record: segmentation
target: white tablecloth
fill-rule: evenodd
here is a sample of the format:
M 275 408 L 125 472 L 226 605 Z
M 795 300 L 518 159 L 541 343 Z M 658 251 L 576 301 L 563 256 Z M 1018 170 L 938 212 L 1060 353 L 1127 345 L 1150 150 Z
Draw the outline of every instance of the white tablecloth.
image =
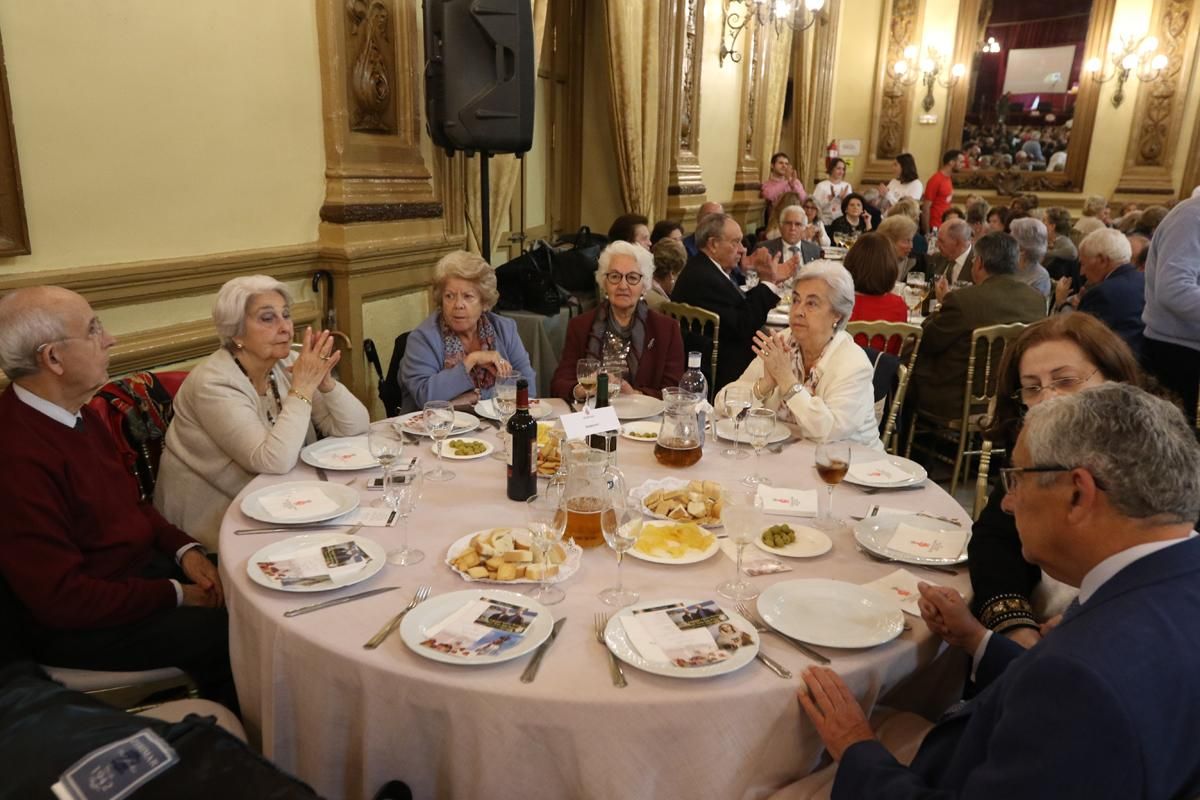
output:
M 233 529 L 262 525 L 244 516 L 235 500 L 224 520 L 220 543 L 221 568 L 231 619 L 231 656 L 246 726 L 267 757 L 329 797 L 368 798 L 388 779 L 402 778 L 420 798 L 760 798 L 812 771 L 821 758 L 822 744 L 793 699 L 798 679 L 782 680 L 755 662 L 732 674 L 704 680 L 683 680 L 651 675 L 626 666 L 629 688 L 612 687 L 605 652 L 593 637 L 593 613 L 611 610 L 595 596 L 615 578 L 615 557 L 605 549 L 585 551 L 581 571 L 563 585 L 568 597 L 551 611 L 568 619 L 532 685 L 518 680 L 527 658 L 487 667 L 447 666 L 409 652 L 397 633 L 374 652 L 360 646 L 426 582 L 438 594 L 471 587 L 441 562 L 450 543 L 468 532 L 523 521 L 523 508 L 504 497 L 503 464 L 488 458 L 451 464 L 457 479 L 447 483 L 428 483 L 411 524 L 412 542 L 426 552 L 426 560 L 412 567 L 385 566 L 379 574 L 340 593 L 398 584 L 404 589 L 291 619 L 281 616 L 285 610 L 339 594 L 289 594 L 254 585 L 245 572 L 250 555 L 284 535 L 234 536 Z M 944 648 L 918 619 L 907 617 L 913 629 L 886 645 L 866 650 L 824 649 L 868 709 L 912 675 L 908 699 L 928 712 L 954 698 L 954 680 L 933 679 L 928 666 Z M 717 598 L 714 587 L 731 576 L 734 563 L 719 553 L 707 561 L 689 566 L 659 565 L 626 558 L 624 580 L 647 600 L 672 597 Z M 792 578 L 827 577 L 865 584 L 896 569 L 858 554 L 848 532 L 837 537 L 833 551 L 815 559 L 786 559 L 795 571 L 751 579 L 761 587 Z M 968 518 L 965 512 L 932 483 L 919 490 L 870 495 L 845 484 L 835 491 L 835 512 L 863 514 L 874 503 Z M 775 455 L 763 454 L 763 469 L 780 486 L 811 488 L 817 485 L 811 444 L 798 443 Z M 699 464 L 670 474 L 732 483 L 743 478 L 754 462 L 721 457 L 724 442 L 709 442 Z M 653 460 L 652 445 L 620 440 L 619 461 L 631 487 L 668 472 Z M 763 638 L 764 650 L 798 675 L 812 662 L 769 634 Z M 246 492 L 283 480 L 313 479 L 313 470 L 301 464 L 289 476 L 262 476 Z M 914 569 L 922 578 L 970 590 L 965 567 L 956 578 Z M 364 528 L 362 533 L 393 549 L 400 535 L 392 529 Z M 367 503 L 380 495 L 364 491 L 364 473 L 330 473 L 331 480 L 355 480 Z

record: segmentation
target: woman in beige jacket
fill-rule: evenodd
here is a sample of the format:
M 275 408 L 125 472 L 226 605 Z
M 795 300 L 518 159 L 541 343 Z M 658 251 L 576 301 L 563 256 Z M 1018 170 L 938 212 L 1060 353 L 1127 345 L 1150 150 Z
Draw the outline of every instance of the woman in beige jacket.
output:
M 234 278 L 221 288 L 212 313 L 222 347 L 192 371 L 182 385 L 174 401 L 174 417 L 168 429 L 155 495 L 155 506 L 171 521 L 215 552 L 221 520 L 231 500 L 258 474 L 285 474 L 293 468 L 304 445 L 316 440 L 316 431 L 333 436 L 365 434 L 370 424 L 367 409 L 330 373 L 340 358 L 329 332 L 306 330 L 299 354 L 291 351 L 294 328 L 290 315 L 291 299 L 285 285 L 265 275 Z

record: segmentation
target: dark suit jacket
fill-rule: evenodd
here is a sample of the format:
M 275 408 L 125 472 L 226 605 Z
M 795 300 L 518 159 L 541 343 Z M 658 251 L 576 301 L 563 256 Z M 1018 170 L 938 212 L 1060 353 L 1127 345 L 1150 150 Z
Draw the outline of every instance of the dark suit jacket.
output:
M 1135 356 L 1140 358 L 1144 326 L 1142 319 L 1144 304 L 1144 275 L 1131 264 L 1125 264 L 1116 268 L 1099 284 L 1088 287 L 1081 297 L 1077 310 L 1091 314 L 1101 320 L 1130 346 Z
M 1017 322 L 1030 323 L 1046 317 L 1046 299 L 1036 290 L 1020 282 L 1014 275 L 991 276 L 983 283 L 957 290 L 946 295 L 941 309 L 926 319 L 913 381 L 918 406 L 921 410 L 944 417 L 957 418 L 962 414 L 963 393 L 972 332 L 979 327 Z
M 649 310 L 646 320 L 645 347 L 638 366 L 638 373 L 630 383 L 640 392 L 661 398 L 661 389 L 670 386 L 677 386 L 684 370 L 685 361 L 680 324 L 668 315 Z M 595 307 L 571 320 L 568 326 L 563 351 L 551 382 L 551 395 L 572 401 L 573 389 L 577 381 L 576 366 L 578 359 L 593 355 L 588 353 L 588 338 L 597 313 Z
M 765 324 L 767 314 L 778 302 L 779 298 L 769 287 L 761 284 L 744 293 L 722 274 L 722 270 L 706 255 L 702 253 L 688 261 L 678 278 L 672 293 L 672 301 L 689 304 L 717 313 L 720 318 L 718 353 L 718 367 L 713 389 L 714 393 L 738 378 L 755 357 L 751 349 L 754 333 Z
M 693 257 L 699 254 L 699 251 L 695 241 L 695 236 L 694 233 L 684 237 L 682 241 L 689 258 Z
M 803 240 L 799 243 L 800 247 L 801 264 L 807 263 L 821 258 L 821 249 L 819 245 L 813 242 Z M 761 245 L 775 258 L 784 250 L 785 244 L 781 237 L 775 239 L 769 240 Z M 790 250 L 787 256 L 790 257 Z
M 951 269 L 954 262 L 939 253 L 927 255 L 925 265 L 925 274 L 931 283 L 941 277 L 945 276 L 949 282 L 951 275 Z M 959 281 L 973 281 L 971 268 L 973 261 L 973 251 L 969 250 L 959 275 Z
M 1060 625 L 1042 642 L 1028 652 L 1004 637 L 993 635 L 976 676 L 987 689 L 956 712 L 947 716 L 927 735 L 909 769 L 901 765 L 877 742 L 862 742 L 848 748 L 839 767 L 832 798 L 968 798 L 982 800 L 1058 798 L 1192 798 L 1200 795 L 1200 751 L 1195 742 L 1195 725 L 1200 716 L 1200 638 L 1195 637 L 1194 622 L 1200 616 L 1200 538 L 1193 538 L 1142 558 L 1113 575 L 1083 606 L 1068 611 Z

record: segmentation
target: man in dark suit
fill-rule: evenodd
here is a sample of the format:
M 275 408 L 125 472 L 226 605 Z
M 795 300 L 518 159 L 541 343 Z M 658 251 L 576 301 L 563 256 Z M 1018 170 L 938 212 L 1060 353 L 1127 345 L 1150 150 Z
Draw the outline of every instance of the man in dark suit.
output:
M 1194 743 L 1195 720 L 1200 718 L 1200 645 L 1192 623 L 1200 612 L 1200 540 L 1191 528 L 1200 510 L 1200 448 L 1183 414 L 1171 404 L 1128 384 L 1108 383 L 1031 408 L 1004 478 L 1009 489 L 1004 508 L 1014 514 L 1026 556 L 1053 576 L 1079 588 L 1079 596 L 1041 643 L 1028 650 L 981 627 L 954 590 L 921 584 L 920 610 L 930 630 L 972 655 L 974 678 L 984 691 L 944 717 L 924 737 L 910 767 L 902 766 L 874 735 L 853 694 L 835 673 L 818 667 L 805 672 L 799 700 L 838 764 L 832 798 L 1053 798 L 1192 798 L 1200 796 L 1200 750 Z
M 1128 344 L 1136 357 L 1141 358 L 1144 325 L 1143 320 L 1145 277 L 1131 263 L 1132 251 L 1128 238 L 1116 229 L 1102 229 L 1093 232 L 1082 240 L 1079 249 L 1080 271 L 1086 279 L 1086 287 L 1078 301 L 1078 310 L 1091 314 L 1102 321 Z
M 794 205 L 781 210 L 779 219 L 780 237 L 766 242 L 762 246 L 771 256 L 773 260 L 786 260 L 796 257 L 800 263 L 808 263 L 821 257 L 821 250 L 818 244 L 801 238 L 808 223 L 806 214 L 801 206 Z
M 672 294 L 673 301 L 693 305 L 718 314 L 720 318 L 718 361 L 713 390 L 718 391 L 726 384 L 737 379 L 755 357 L 751 347 L 755 332 L 765 323 L 767 313 L 778 303 L 779 294 L 774 282 L 785 280 L 793 274 L 795 266 L 792 262 L 777 263 L 771 260 L 764 250 L 754 261 L 761 283 L 744 293 L 734 283 L 730 274 L 743 252 L 740 225 L 724 213 L 707 216 L 696 230 L 696 240 L 700 247 L 700 253 L 688 261 L 678 279 Z
M 696 221 L 698 230 L 700 225 L 707 216 L 714 214 L 724 214 L 723 207 L 721 203 L 709 201 L 702 204 L 698 209 Z M 687 252 L 689 258 L 694 257 L 699 254 L 700 250 L 696 241 L 696 230 L 692 233 L 684 237 L 682 241 Z
M 975 244 L 972 277 L 976 285 L 950 292 L 944 296 L 943 307 L 925 320 L 921 347 L 912 382 L 918 410 L 943 418 L 959 418 L 962 412 L 963 394 L 972 332 L 977 328 L 999 324 L 1030 323 L 1046 316 L 1046 301 L 1042 295 L 1016 278 L 1018 247 L 1016 240 L 1004 233 L 993 233 L 983 237 Z
M 948 220 L 940 229 L 937 238 L 937 253 L 930 255 L 926 261 L 926 276 L 937 292 L 939 301 L 954 285 L 956 281 L 972 281 L 972 231 L 969 224 L 959 219 Z

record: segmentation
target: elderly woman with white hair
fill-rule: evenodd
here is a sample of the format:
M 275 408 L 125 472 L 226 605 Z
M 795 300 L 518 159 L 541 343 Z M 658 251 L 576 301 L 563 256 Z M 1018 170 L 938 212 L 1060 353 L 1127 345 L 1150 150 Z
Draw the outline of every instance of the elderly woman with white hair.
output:
M 602 299 L 595 308 L 576 317 L 569 323 L 563 352 L 551 383 L 551 394 L 569 400 L 582 399 L 583 393 L 578 391 L 576 369 L 578 358 L 592 357 L 602 361 L 621 360 L 627 365 L 620 386 L 620 396 L 639 393 L 661 398 L 662 388 L 677 386 L 684 369 L 684 353 L 680 327 L 674 319 L 649 308 L 644 299 L 654 273 L 654 261 L 650 253 L 636 245 L 619 241 L 608 245 L 600 255 L 596 277 Z
M 757 357 L 734 384 L 749 387 L 756 405 L 774 410 L 779 419 L 805 438 L 819 442 L 845 440 L 883 451 L 875 413 L 872 364 L 863 349 L 844 331 L 855 304 L 855 287 L 849 272 L 837 262 L 820 260 L 805 265 L 797 274 L 792 292 L 788 330 L 778 333 L 756 332 L 754 348 Z M 716 401 L 716 407 L 723 407 L 724 388 Z
M 294 467 L 303 446 L 316 440 L 318 431 L 326 436 L 347 436 L 365 433 L 370 425 L 367 409 L 331 374 L 340 357 L 329 331 L 305 330 L 299 353 L 291 351 L 295 328 L 291 316 L 292 298 L 285 285 L 267 275 L 233 278 L 220 289 L 211 314 L 222 346 L 188 374 L 174 400 L 174 418 L 167 432 L 154 499 L 155 506 L 169 520 L 215 552 L 221 518 L 232 499 L 258 474 L 285 474 Z
M 1031 217 L 1026 217 L 1013 220 L 1010 224 L 1010 233 L 1017 240 L 1019 251 L 1019 262 L 1016 277 L 1023 283 L 1037 290 L 1045 297 L 1049 298 L 1053 290 L 1052 282 L 1049 273 L 1041 264 L 1046 252 L 1048 244 L 1047 230 L 1044 223 Z
M 478 255 L 457 250 L 443 257 L 436 265 L 432 295 L 435 311 L 410 333 L 399 372 L 399 379 L 404 397 L 402 411 L 412 411 L 433 400 L 451 401 L 456 404 L 470 404 L 494 396 L 496 379 L 516 374 L 528 379 L 531 399 L 536 395 L 536 376 L 514 321 L 490 311 L 499 298 L 495 269 Z

